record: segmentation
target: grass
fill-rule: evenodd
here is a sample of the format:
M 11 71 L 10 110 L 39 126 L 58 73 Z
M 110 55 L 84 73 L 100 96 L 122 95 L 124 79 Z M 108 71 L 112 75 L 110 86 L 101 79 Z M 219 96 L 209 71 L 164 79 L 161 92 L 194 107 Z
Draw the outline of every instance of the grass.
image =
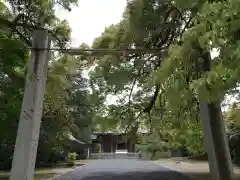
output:
M 34 176 L 34 180 L 43 180 L 43 177 L 45 179 L 46 177 L 46 179 L 54 177 L 55 174 L 50 174 L 48 175 L 38 175 Z M 0 180 L 9 180 L 9 176 L 7 175 L 5 176 L 0 176 Z
M 53 169 L 68 169 L 71 167 L 66 167 L 66 163 L 61 163 L 64 165 L 54 168 L 43 168 L 37 169 L 35 173 L 34 180 L 41 180 L 46 178 L 46 179 L 54 177 L 54 176 L 58 174 L 57 173 L 56 170 L 54 173 Z M 0 180 L 8 180 L 9 178 L 9 172 L 5 171 L 0 171 Z M 77 160 L 76 163 L 77 165 L 81 165 L 87 163 L 93 162 L 95 160 Z
M 194 178 L 196 180 L 212 180 L 211 174 L 208 172 L 204 172 L 198 173 L 200 172 L 196 173 L 198 172 L 185 172 L 187 173 L 183 173 L 189 176 Z M 240 180 L 240 175 L 235 173 L 236 177 L 236 180 Z
M 180 160 L 180 161 L 172 159 L 160 159 L 162 160 L 155 161 L 155 162 L 167 167 L 169 167 L 186 175 L 191 177 L 196 180 L 213 180 L 209 171 L 208 164 L 206 161 L 198 161 Z M 240 180 L 240 168 L 238 167 L 234 167 L 235 177 L 236 175 L 236 180 Z M 183 163 L 176 163 L 177 161 Z
M 45 179 L 54 177 L 56 174 L 56 173 L 49 169 L 39 169 L 41 170 L 37 170 L 35 173 L 34 180 L 40 180 L 44 178 Z M 8 180 L 9 178 L 9 172 L 0 172 L 0 180 Z

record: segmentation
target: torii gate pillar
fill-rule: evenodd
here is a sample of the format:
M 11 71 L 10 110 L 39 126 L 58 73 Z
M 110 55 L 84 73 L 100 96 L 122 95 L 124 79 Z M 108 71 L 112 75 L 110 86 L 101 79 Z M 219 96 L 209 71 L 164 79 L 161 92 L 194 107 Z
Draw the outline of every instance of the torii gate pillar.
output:
M 10 180 L 33 180 L 35 166 L 38 143 L 41 122 L 43 107 L 44 94 L 46 81 L 47 68 L 50 52 L 46 50 L 50 47 L 50 42 L 47 31 L 41 30 L 35 30 L 33 33 L 33 38 L 31 56 L 28 65 L 28 74 L 26 79 L 26 83 L 19 124 L 15 146 L 14 154 L 13 159 Z
M 229 149 L 229 148 L 226 136 L 225 127 L 223 120 L 220 104 L 221 103 L 215 102 L 200 101 L 200 112 L 203 124 L 204 135 L 205 147 L 208 155 L 208 159 L 210 171 L 212 175 L 213 180 L 235 180 Z M 211 58 L 209 52 L 204 55 L 203 67 L 205 72 L 211 71 Z

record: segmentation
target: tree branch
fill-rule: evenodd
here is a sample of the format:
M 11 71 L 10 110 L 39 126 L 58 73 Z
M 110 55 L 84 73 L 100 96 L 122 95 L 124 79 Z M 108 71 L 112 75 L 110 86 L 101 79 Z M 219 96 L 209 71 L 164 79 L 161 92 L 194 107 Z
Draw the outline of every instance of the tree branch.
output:
M 19 18 L 15 18 L 15 20 L 11 21 L 8 20 L 3 18 L 0 18 L 0 25 L 2 26 L 6 26 L 11 29 L 19 35 L 21 39 L 23 39 L 28 46 L 31 46 L 31 41 L 26 37 L 16 28 L 21 27 L 24 29 L 30 30 L 44 30 L 48 31 L 48 32 L 58 43 L 60 47 L 61 48 L 65 47 L 64 46 L 62 42 L 53 31 L 44 28 L 39 26 L 25 23 L 19 22 L 16 20 L 20 18 L 19 16 Z
M 145 113 L 149 113 L 153 107 L 155 103 L 156 99 L 157 101 L 158 94 L 160 90 L 160 86 L 157 84 L 155 87 L 155 91 L 153 96 L 148 106 L 149 107 L 147 107 L 142 111 Z

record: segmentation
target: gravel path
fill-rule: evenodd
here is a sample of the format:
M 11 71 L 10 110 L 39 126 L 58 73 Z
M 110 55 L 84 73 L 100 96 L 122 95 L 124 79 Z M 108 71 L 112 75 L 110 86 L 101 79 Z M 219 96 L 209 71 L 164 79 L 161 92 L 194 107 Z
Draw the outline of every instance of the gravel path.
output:
M 135 160 L 117 160 L 98 160 L 80 167 L 78 167 L 74 170 L 58 177 L 53 180 L 114 180 L 170 180 L 194 180 L 189 177 L 187 177 L 180 173 L 167 168 L 149 161 Z

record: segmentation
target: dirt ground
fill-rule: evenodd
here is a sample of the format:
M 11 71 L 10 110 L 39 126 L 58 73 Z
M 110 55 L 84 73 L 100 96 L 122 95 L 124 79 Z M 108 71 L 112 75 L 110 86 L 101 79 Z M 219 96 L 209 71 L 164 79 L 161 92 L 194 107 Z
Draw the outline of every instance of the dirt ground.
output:
M 208 163 L 206 162 L 187 161 L 186 160 L 182 161 L 172 160 L 160 160 L 155 162 L 160 163 L 162 165 L 172 169 L 176 170 L 185 174 L 192 177 L 197 180 L 212 180 L 209 170 Z M 240 168 L 236 167 L 234 167 L 234 171 L 237 178 L 237 180 L 240 180 Z

